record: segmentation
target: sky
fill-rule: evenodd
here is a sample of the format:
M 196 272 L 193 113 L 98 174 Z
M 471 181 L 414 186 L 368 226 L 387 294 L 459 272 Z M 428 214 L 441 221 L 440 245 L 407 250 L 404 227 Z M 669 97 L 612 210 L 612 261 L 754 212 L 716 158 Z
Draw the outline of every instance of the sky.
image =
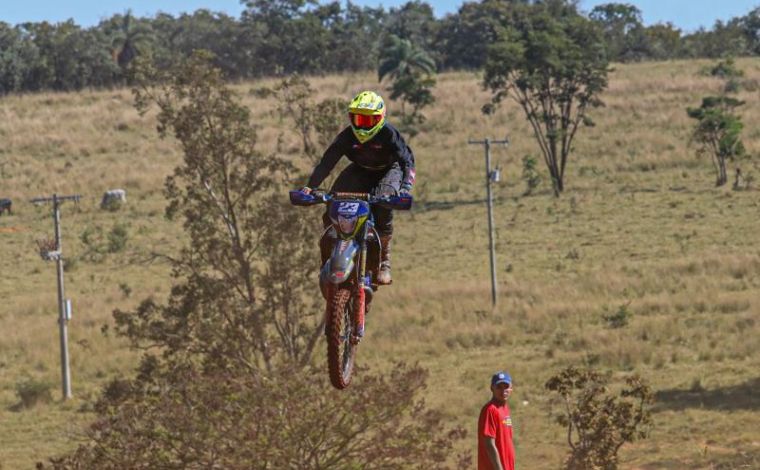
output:
M 36 22 L 43 21 L 58 22 L 73 18 L 76 23 L 83 26 L 91 26 L 96 24 L 102 19 L 130 9 L 137 16 L 153 16 L 159 11 L 175 15 L 184 12 L 191 12 L 201 8 L 224 12 L 237 18 L 243 10 L 240 0 L 0 0 L 0 20 L 13 25 L 29 21 Z M 711 29 L 717 19 L 725 21 L 733 17 L 745 15 L 756 7 L 760 7 L 760 0 L 580 0 L 581 9 L 588 12 L 597 5 L 614 1 L 633 4 L 641 10 L 645 25 L 663 22 L 670 22 L 685 32 L 691 32 L 702 26 Z M 427 0 L 438 17 L 455 12 L 463 2 L 462 0 Z M 396 7 L 404 4 L 408 0 L 352 0 L 355 4 L 371 6 Z M 325 4 L 327 0 L 320 0 Z

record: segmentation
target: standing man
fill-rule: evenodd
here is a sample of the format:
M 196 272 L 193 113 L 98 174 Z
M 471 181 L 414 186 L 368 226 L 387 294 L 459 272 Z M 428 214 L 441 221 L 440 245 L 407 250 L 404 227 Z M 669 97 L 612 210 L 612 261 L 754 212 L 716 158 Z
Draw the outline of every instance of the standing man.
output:
M 515 470 L 515 457 L 513 441 L 513 431 L 510 411 L 507 401 L 512 391 L 512 379 L 508 372 L 498 372 L 492 376 L 491 385 L 492 399 L 484 405 L 480 413 L 478 427 L 478 470 Z

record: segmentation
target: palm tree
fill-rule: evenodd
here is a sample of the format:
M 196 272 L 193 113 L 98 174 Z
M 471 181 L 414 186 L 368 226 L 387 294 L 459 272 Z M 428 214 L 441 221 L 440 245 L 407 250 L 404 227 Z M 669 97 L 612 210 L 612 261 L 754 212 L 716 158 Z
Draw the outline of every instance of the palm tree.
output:
M 411 43 L 408 39 L 403 39 L 395 35 L 390 35 L 388 39 L 388 47 L 384 48 L 380 55 L 380 64 L 378 70 L 378 78 L 381 82 L 386 75 L 395 81 L 404 79 L 410 76 L 417 75 L 430 75 L 434 73 L 436 68 L 435 62 L 427 52 Z
M 129 64 L 137 55 L 146 50 L 148 45 L 153 40 L 151 28 L 147 25 L 134 22 L 131 10 L 128 10 L 122 18 L 122 20 L 112 42 L 112 53 L 115 61 L 122 69 L 126 68 Z
M 403 39 L 395 35 L 389 35 L 386 46 L 380 54 L 380 64 L 378 70 L 378 75 L 380 83 L 386 75 L 392 79 L 392 84 L 388 89 L 391 93 L 391 99 L 401 98 L 401 116 L 406 117 L 405 103 L 412 104 L 413 110 L 410 123 L 415 120 L 420 121 L 425 119 L 419 112 L 421 108 L 434 102 L 431 90 L 435 83 L 434 75 L 436 68 L 435 62 L 427 52 L 416 46 L 407 39 Z

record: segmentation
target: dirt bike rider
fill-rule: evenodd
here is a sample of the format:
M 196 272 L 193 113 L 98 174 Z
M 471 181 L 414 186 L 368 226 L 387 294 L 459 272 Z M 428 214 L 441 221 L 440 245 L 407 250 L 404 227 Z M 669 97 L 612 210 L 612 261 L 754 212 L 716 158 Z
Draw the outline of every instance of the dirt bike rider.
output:
M 413 153 L 397 129 L 387 122 L 385 102 L 377 93 L 370 91 L 362 91 L 353 98 L 348 107 L 350 125 L 340 132 L 335 139 L 325 151 L 321 160 L 314 169 L 305 188 L 301 190 L 308 193 L 322 183 L 344 154 L 352 163 L 338 176 L 332 187 L 331 191 L 350 192 L 363 192 L 378 195 L 392 195 L 410 192 L 415 179 L 415 167 Z M 375 227 L 380 237 L 381 247 L 381 266 L 376 278 L 377 284 L 386 285 L 392 283 L 390 259 L 392 232 L 392 210 L 376 206 L 372 209 L 375 217 Z M 328 211 L 324 213 L 323 220 L 325 227 L 331 226 Z

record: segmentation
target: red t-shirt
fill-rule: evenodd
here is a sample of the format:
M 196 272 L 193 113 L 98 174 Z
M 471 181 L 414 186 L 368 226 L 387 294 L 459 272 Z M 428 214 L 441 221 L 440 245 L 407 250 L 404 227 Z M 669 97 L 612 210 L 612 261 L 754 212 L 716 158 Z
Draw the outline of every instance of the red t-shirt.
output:
M 490 437 L 494 438 L 496 447 L 498 451 L 502 466 L 506 470 L 514 470 L 515 466 L 515 462 L 513 440 L 513 431 L 510 410 L 506 402 L 503 406 L 499 406 L 491 400 L 481 409 L 478 426 L 478 470 L 493 470 L 486 448 L 486 437 Z

